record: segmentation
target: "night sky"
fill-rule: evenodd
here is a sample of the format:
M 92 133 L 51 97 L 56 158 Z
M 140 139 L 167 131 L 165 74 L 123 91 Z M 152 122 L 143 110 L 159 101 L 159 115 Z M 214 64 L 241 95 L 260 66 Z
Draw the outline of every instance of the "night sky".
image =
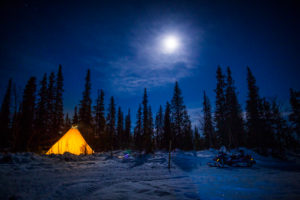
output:
M 175 81 L 179 80 L 179 85 L 183 92 L 184 100 L 194 123 L 197 121 L 202 105 L 202 96 L 205 89 L 212 103 L 215 98 L 214 89 L 216 85 L 215 71 L 219 64 L 224 69 L 230 65 L 240 101 L 244 109 L 247 93 L 246 66 L 250 67 L 257 80 L 261 96 L 276 97 L 284 105 L 288 104 L 289 88 L 300 89 L 299 13 L 299 6 L 291 1 L 284 1 L 280 3 L 255 1 L 113 1 L 36 1 L 15 1 L 5 0 L 0 5 L 0 96 L 2 101 L 8 79 L 12 77 L 17 86 L 21 98 L 23 88 L 30 76 L 36 76 L 39 82 L 44 73 L 56 72 L 59 64 L 63 65 L 64 85 L 64 106 L 65 112 L 73 113 L 74 106 L 79 104 L 82 94 L 87 69 L 91 68 L 92 90 L 92 99 L 95 103 L 97 89 L 103 89 L 105 93 L 106 106 L 111 95 L 115 96 L 116 104 L 122 106 L 124 113 L 131 107 L 133 122 L 138 105 L 142 100 L 143 88 L 147 88 L 152 109 L 155 114 L 160 104 L 165 105 L 166 101 L 171 99 Z M 161 40 L 167 35 L 175 35 L 179 40 L 179 48 L 172 54 L 162 53 Z

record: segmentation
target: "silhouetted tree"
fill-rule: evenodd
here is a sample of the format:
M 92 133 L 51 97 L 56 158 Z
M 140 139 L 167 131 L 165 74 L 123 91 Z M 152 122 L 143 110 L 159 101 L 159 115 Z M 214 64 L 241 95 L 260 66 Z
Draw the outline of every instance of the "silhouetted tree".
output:
M 243 121 L 241 107 L 239 103 L 238 102 L 237 96 L 235 91 L 234 82 L 231 75 L 231 71 L 229 67 L 227 69 L 227 82 L 225 94 L 225 121 L 226 133 L 227 139 L 225 140 L 226 142 L 226 147 L 231 148 L 235 148 L 240 146 L 244 144 L 244 138 L 245 138 L 243 125 Z
M 214 129 L 212 120 L 211 107 L 209 99 L 206 95 L 206 94 L 204 91 L 203 98 L 203 110 L 204 114 L 203 121 L 203 128 L 202 126 L 203 131 L 205 148 L 216 148 L 217 146 L 216 137 Z
M 12 139 L 10 126 L 11 118 L 10 120 L 11 111 L 10 113 L 11 101 L 11 95 L 12 79 L 9 79 L 8 84 L 4 98 L 2 102 L 0 116 L 0 125 L 1 129 L 0 134 L 1 134 L 0 143 L 0 150 L 11 146 L 11 139 Z
M 111 156 L 112 155 L 112 151 L 115 145 L 114 143 L 115 133 L 116 132 L 115 127 L 116 112 L 115 107 L 114 99 L 115 98 L 111 97 L 109 106 L 108 108 L 108 112 L 106 120 L 107 122 L 106 130 L 108 138 L 108 143 L 107 150 L 108 148 L 111 152 Z
M 120 149 L 124 148 L 124 128 L 123 113 L 121 109 L 121 107 L 118 108 L 117 129 L 117 140 L 116 144 L 117 148 L 121 148 Z
M 149 143 L 147 143 L 146 150 L 146 152 L 151 153 L 153 152 L 154 148 L 153 143 L 154 145 L 154 131 L 153 116 L 151 106 L 149 106 L 148 109 L 148 118 L 149 136 L 150 140 L 149 138 Z
M 142 145 L 142 136 L 143 132 L 142 125 L 142 109 L 140 104 L 139 106 L 136 117 L 136 125 L 134 129 L 134 145 L 135 149 L 140 150 L 138 151 L 142 151 L 143 146 Z
M 124 146 L 125 148 L 129 148 L 129 146 L 131 139 L 131 123 L 130 114 L 130 110 L 129 108 L 128 113 L 125 118 L 125 126 L 124 135 L 125 137 L 124 142 Z
M 277 150 L 282 153 L 284 152 L 284 149 L 290 149 L 294 147 L 295 145 L 295 141 L 288 126 L 287 122 L 282 115 L 279 104 L 274 100 L 273 100 L 271 104 L 272 116 L 273 126 L 274 138 L 275 140 L 274 141 L 275 143 L 273 144 L 276 149 Z
M 29 150 L 29 145 L 33 135 L 33 127 L 35 116 L 35 110 L 36 90 L 36 79 L 35 77 L 31 77 L 27 83 L 25 87 L 24 94 L 23 93 L 22 109 L 21 114 L 20 125 L 21 127 L 19 132 L 18 133 L 18 139 L 16 147 L 17 152 L 18 151 L 25 151 Z
M 79 119 L 78 121 L 77 107 L 78 106 L 75 106 L 74 111 L 73 119 L 72 120 L 72 124 L 74 125 L 78 125 Z
M 35 134 L 34 138 L 32 142 L 32 150 L 35 151 L 41 151 L 45 148 L 49 147 L 49 143 L 50 135 L 48 135 L 47 128 L 48 130 L 49 115 L 47 107 L 48 98 L 47 100 L 48 95 L 47 80 L 47 74 L 45 73 L 41 82 L 40 83 L 40 88 L 38 94 L 35 125 Z
M 183 140 L 181 146 L 182 149 L 185 150 L 192 150 L 193 148 L 193 135 L 191 123 L 189 116 L 186 110 L 184 110 L 183 121 Z
M 171 116 L 171 110 L 169 102 L 166 103 L 166 104 L 164 116 L 163 134 L 162 141 L 162 148 L 168 150 L 169 148 L 170 140 L 173 144 L 174 142 L 174 136 L 172 131 Z
M 176 81 L 174 89 L 173 98 L 172 96 L 171 104 L 170 109 L 171 107 L 171 112 L 172 132 L 173 135 L 172 140 L 172 144 L 173 148 L 182 148 L 184 139 L 183 140 L 184 134 L 183 130 L 184 124 L 184 118 L 185 106 L 183 102 L 183 98 L 181 92 L 181 91 L 178 85 L 178 82 Z
M 143 147 L 145 148 L 146 152 L 146 153 L 150 153 L 152 150 L 150 149 L 151 145 L 151 139 L 149 125 L 148 105 L 148 100 L 147 91 L 145 87 L 144 91 L 143 102 L 142 100 L 143 108 L 143 125 L 142 123 L 143 133 L 142 137 L 143 139 Z
M 90 71 L 88 68 L 87 74 L 85 80 L 85 88 L 83 94 L 82 100 L 80 101 L 79 118 L 79 127 L 81 131 L 88 141 L 89 143 L 93 139 L 92 136 L 92 116 L 91 107 L 92 101 L 90 97 L 91 91 L 91 84 L 90 75 Z
M 95 111 L 96 130 L 96 132 L 99 136 L 100 135 L 104 134 L 105 128 L 105 116 L 104 99 L 104 94 L 103 90 L 99 90 L 101 91 L 98 91 L 98 96 L 96 102 L 96 106 L 94 107 Z
M 292 110 L 292 111 L 289 116 L 289 120 L 291 123 L 291 127 L 292 131 L 298 135 L 299 138 L 300 136 L 300 91 L 296 91 L 292 89 L 290 89 L 290 103 Z
M 48 128 L 46 131 L 50 141 L 53 140 L 53 141 L 56 140 L 57 134 L 57 132 L 55 132 L 56 128 L 56 122 L 55 124 L 56 119 L 55 106 L 55 95 L 56 91 L 55 80 L 55 76 L 54 72 L 51 72 L 49 78 L 47 96 L 47 104 L 48 116 L 48 120 L 47 125 L 48 123 Z
M 56 86 L 55 105 L 55 133 L 58 134 L 62 134 L 62 131 L 64 122 L 63 103 L 63 80 L 62 67 L 60 64 L 59 67 L 56 78 Z
M 163 133 L 164 129 L 163 131 L 164 122 L 163 109 L 161 105 L 160 104 L 159 110 L 156 115 L 155 120 L 155 144 L 156 148 L 161 149 L 162 147 Z
M 63 133 L 67 132 L 71 127 L 72 126 L 71 119 L 69 117 L 68 112 L 65 117 L 64 123 L 65 121 L 64 126 Z
M 261 100 L 259 96 L 258 90 L 259 90 L 257 86 L 256 85 L 256 80 L 251 71 L 249 67 L 247 67 L 247 71 L 248 91 L 248 98 L 246 102 L 246 112 L 247 124 L 246 122 L 248 134 L 247 145 L 247 146 L 252 147 L 259 145 L 257 146 L 262 146 L 262 139 L 263 139 L 260 134 L 261 134 L 261 130 L 263 127 L 260 115 L 260 110 Z
M 96 106 L 94 106 L 95 118 L 95 132 L 96 138 L 97 138 L 95 146 L 96 150 L 104 150 L 105 145 L 107 137 L 106 139 L 105 134 L 105 128 L 106 124 L 105 117 L 104 97 L 104 93 L 103 90 L 98 90 L 98 96 L 96 102 Z
M 216 94 L 216 104 L 214 120 L 215 120 L 216 128 L 217 140 L 218 138 L 219 145 L 225 145 L 228 140 L 226 135 L 225 120 L 225 114 L 226 110 L 225 105 L 225 86 L 226 86 L 225 82 L 225 78 L 223 74 L 220 66 L 218 66 L 216 75 L 217 81 L 217 85 L 215 90 Z

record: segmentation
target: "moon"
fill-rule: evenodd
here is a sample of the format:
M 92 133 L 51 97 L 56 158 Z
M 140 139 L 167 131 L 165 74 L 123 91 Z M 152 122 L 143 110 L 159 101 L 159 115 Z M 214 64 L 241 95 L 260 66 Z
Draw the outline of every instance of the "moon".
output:
M 169 35 L 165 37 L 164 37 L 162 41 L 163 51 L 165 53 L 169 54 L 173 53 L 178 49 L 179 45 L 179 38 L 173 35 Z

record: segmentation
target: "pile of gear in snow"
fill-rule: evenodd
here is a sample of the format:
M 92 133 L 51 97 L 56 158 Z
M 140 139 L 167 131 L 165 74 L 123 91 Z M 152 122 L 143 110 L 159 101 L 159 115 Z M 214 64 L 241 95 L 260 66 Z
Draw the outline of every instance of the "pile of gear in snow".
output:
M 231 154 L 221 150 L 221 152 L 220 150 L 216 156 L 217 157 L 214 157 L 212 162 L 207 162 L 208 166 L 215 167 L 220 167 L 222 168 L 230 166 L 233 167 L 252 167 L 252 165 L 256 163 L 252 156 L 244 153 L 244 150 L 239 150 L 238 152 L 234 153 Z

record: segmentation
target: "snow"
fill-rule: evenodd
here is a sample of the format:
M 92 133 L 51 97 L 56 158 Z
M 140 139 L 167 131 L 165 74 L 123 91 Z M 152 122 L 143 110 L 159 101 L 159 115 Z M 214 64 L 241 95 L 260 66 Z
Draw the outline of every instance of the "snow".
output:
M 125 151 L 114 151 L 114 157 L 110 158 L 110 153 L 100 153 L 84 156 L 77 156 L 70 154 L 45 156 L 31 153 L 0 154 L 0 199 L 127 199 L 179 199 L 209 199 L 213 200 L 222 199 L 300 199 L 300 159 L 295 155 L 290 154 L 287 161 L 283 161 L 269 157 L 264 157 L 256 154 L 250 150 L 244 149 L 247 153 L 252 155 L 257 162 L 252 168 L 214 168 L 207 166 L 207 162 L 211 161 L 216 154 L 217 150 L 212 149 L 204 151 L 188 152 L 177 150 L 172 153 L 171 170 L 168 169 L 168 152 L 158 151 L 153 155 L 141 155 L 133 151 L 127 158 Z

